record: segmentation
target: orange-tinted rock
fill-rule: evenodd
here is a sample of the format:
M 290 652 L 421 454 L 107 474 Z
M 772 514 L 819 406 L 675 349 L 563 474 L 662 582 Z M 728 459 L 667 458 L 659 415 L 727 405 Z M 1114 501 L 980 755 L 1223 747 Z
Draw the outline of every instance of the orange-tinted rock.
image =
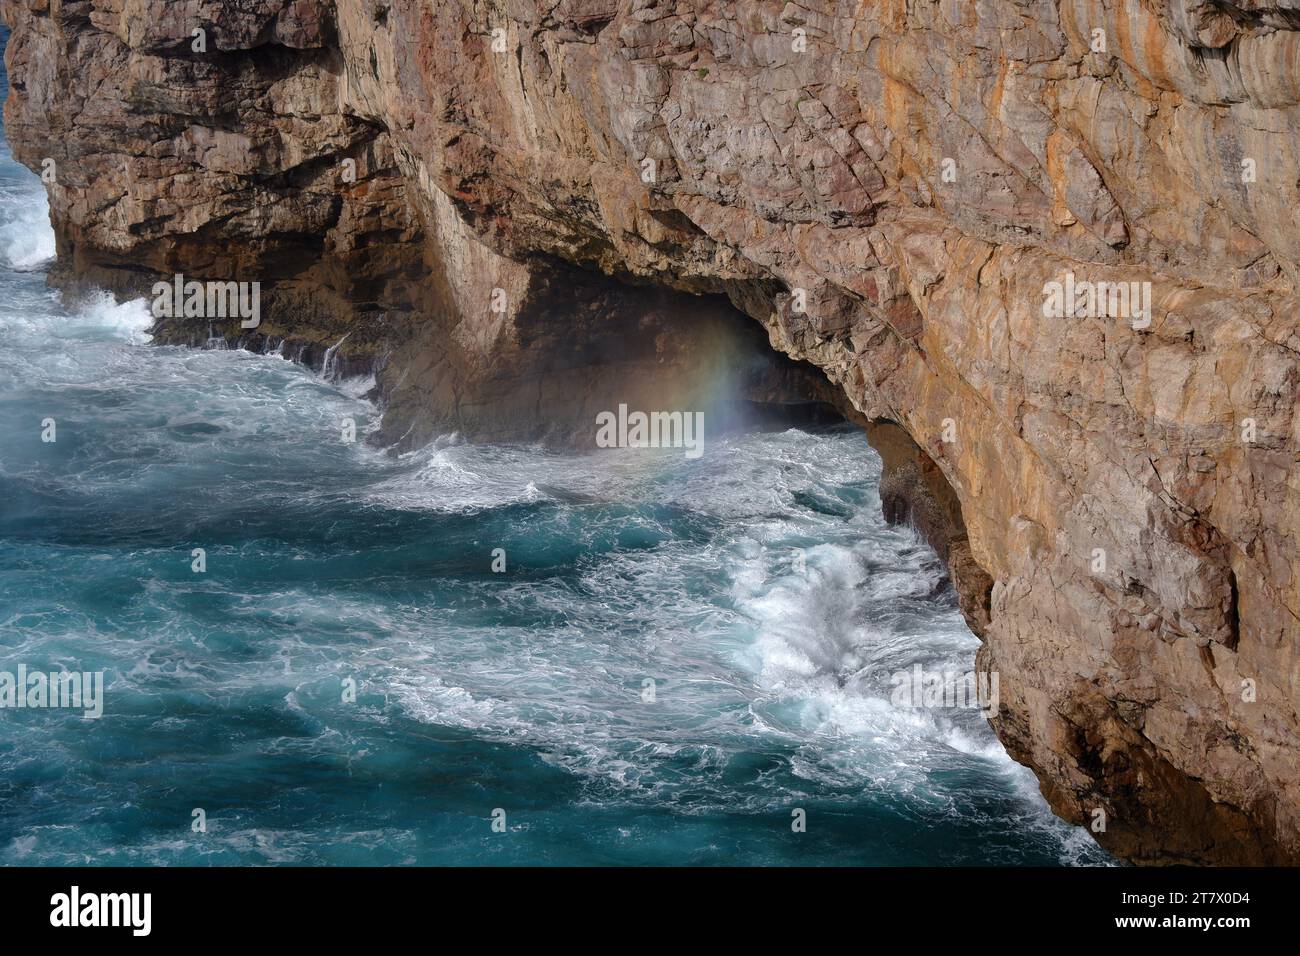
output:
M 864 420 L 895 422 L 948 488 L 966 534 L 948 554 L 968 618 L 984 635 L 980 666 L 999 670 L 1002 706 L 994 725 L 1014 756 L 1035 768 L 1056 811 L 1086 824 L 1105 814 L 1101 843 L 1142 862 L 1300 861 L 1300 447 L 1296 276 L 1300 265 L 1300 81 L 1295 11 L 1284 0 L 979 0 L 931 3 L 680 0 L 217 2 L 3 0 L 13 89 L 5 114 L 16 155 L 33 168 L 53 157 L 60 172 L 49 193 L 65 271 L 124 288 L 160 272 L 206 272 L 271 282 L 269 323 L 281 333 L 320 341 L 356 329 L 347 350 L 421 342 L 386 372 L 391 414 L 404 424 L 438 417 L 448 400 L 396 374 L 400 367 L 463 369 L 516 354 L 530 289 L 554 288 L 555 264 L 642 287 L 724 295 L 765 327 L 773 347 L 822 368 Z M 1137 284 L 1138 316 L 1045 314 L 1054 284 L 1100 283 Z M 484 296 L 498 288 L 522 294 L 508 323 L 489 311 Z M 189 50 L 194 27 L 212 33 L 206 55 Z M 564 321 L 555 301 L 535 300 L 550 322 Z M 343 159 L 356 160 L 357 181 L 340 180 Z M 629 292 L 619 308 L 653 308 Z

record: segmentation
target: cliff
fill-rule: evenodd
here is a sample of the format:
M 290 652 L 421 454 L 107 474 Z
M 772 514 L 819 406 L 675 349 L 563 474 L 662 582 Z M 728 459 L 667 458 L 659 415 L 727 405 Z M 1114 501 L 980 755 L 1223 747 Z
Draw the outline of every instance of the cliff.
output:
M 993 726 L 1014 757 L 1033 768 L 1052 807 L 1119 855 L 1142 862 L 1300 862 L 1300 657 L 1297 277 L 1300 273 L 1300 0 L 420 0 L 3 0 L 12 88 L 4 118 L 16 155 L 33 169 L 54 169 L 48 188 L 61 261 L 57 276 L 139 293 L 160 276 L 264 282 L 263 320 L 251 344 L 289 341 L 317 356 L 346 335 L 336 355 L 379 373 L 387 440 L 419 441 L 450 426 L 488 439 L 544 433 L 550 421 L 584 421 L 622 387 L 651 400 L 665 370 L 696 386 L 731 349 L 736 309 L 762 324 L 772 347 L 792 359 L 755 386 L 782 401 L 831 401 L 865 425 L 888 466 L 881 495 L 893 517 L 914 519 L 948 560 L 967 617 L 984 641 L 977 666 L 999 672 L 1003 700 Z M 159 326 L 164 341 L 198 341 L 210 330 L 176 320 Z M 1100 297 L 1071 294 L 1107 282 Z M 816 365 L 835 389 L 806 375 Z

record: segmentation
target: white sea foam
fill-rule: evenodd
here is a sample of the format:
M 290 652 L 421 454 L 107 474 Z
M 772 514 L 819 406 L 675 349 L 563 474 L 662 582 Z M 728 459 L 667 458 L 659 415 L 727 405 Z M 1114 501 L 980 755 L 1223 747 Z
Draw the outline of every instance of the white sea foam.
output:
M 22 272 L 37 270 L 48 264 L 55 257 L 55 236 L 49 221 L 48 209 L 44 194 L 38 187 L 0 194 L 0 264 L 12 270 Z
M 154 323 L 148 300 L 142 298 L 118 302 L 112 294 L 99 290 L 77 304 L 70 319 L 61 331 L 68 335 L 103 335 L 134 344 L 146 344 L 150 338 L 148 331 Z
M 993 776 L 1012 775 L 1029 816 L 1056 827 L 1040 797 L 1022 787 L 1018 772 L 978 713 L 899 707 L 890 701 L 889 675 L 917 663 L 957 671 L 970 670 L 978 644 L 951 600 L 936 593 L 944 574 L 936 558 L 910 529 L 884 527 L 875 495 L 846 496 L 839 517 L 823 504 L 797 504 L 871 478 L 878 464 L 862 443 L 790 432 L 732 439 L 725 465 L 709 459 L 664 474 L 651 462 L 630 469 L 619 456 L 550 456 L 534 450 L 455 445 L 416 453 L 411 468 L 374 491 L 389 506 L 451 510 L 494 506 L 544 497 L 560 512 L 570 505 L 586 508 L 585 531 L 600 523 L 600 504 L 659 498 L 659 504 L 736 524 L 706 549 L 671 542 L 653 550 L 606 554 L 584 574 L 582 598 L 543 588 L 494 585 L 491 591 L 510 606 L 541 608 L 572 619 L 574 627 L 490 632 L 457 628 L 453 654 L 440 657 L 446 640 L 426 631 L 392 659 L 394 698 L 422 722 L 467 728 L 538 747 L 555 764 L 600 786 L 652 800 L 668 799 L 680 784 L 664 767 L 690 760 L 700 771 L 693 783 L 707 791 L 709 778 L 723 773 L 729 751 L 741 743 L 795 746 L 794 770 L 814 783 L 928 790 L 935 772 L 982 763 Z M 727 605 L 699 592 L 692 582 L 721 575 L 731 582 Z M 653 711 L 635 706 L 646 675 L 665 681 Z M 587 617 L 577 600 L 606 609 L 609 619 Z M 805 570 L 793 570 L 791 556 L 799 548 Z M 664 731 L 671 726 L 692 726 L 690 734 Z M 717 799 L 733 799 L 719 783 Z

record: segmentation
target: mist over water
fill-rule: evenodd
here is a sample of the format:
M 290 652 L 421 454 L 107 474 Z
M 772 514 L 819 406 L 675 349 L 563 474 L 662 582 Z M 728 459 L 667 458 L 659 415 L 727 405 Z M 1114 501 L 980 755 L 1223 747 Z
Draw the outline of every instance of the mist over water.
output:
M 912 667 L 969 672 L 978 643 L 965 627 L 934 554 L 908 529 L 886 527 L 879 513 L 879 461 L 854 428 L 710 436 L 698 461 L 677 451 L 618 450 L 582 455 L 444 441 L 400 457 L 340 440 L 340 421 L 353 418 L 362 436 L 378 422 L 364 382 L 328 381 L 279 357 L 149 346 L 147 303 L 98 298 L 69 309 L 43 283 L 53 248 L 40 181 L 0 154 L 0 669 L 105 671 L 104 718 L 86 721 L 77 710 L 0 710 L 0 864 L 459 863 L 1062 864 L 1106 861 L 1085 833 L 1051 817 L 1029 772 L 1009 761 L 978 711 L 895 707 L 889 675 Z M 192 548 L 206 549 L 207 572 L 191 572 Z M 807 811 L 807 833 L 791 832 L 792 809 Z M 506 550 L 507 573 L 491 572 L 493 548 Z M 41 442 L 43 419 L 57 421 L 57 442 Z M 207 833 L 191 832 L 193 809 L 206 811 Z M 507 833 L 491 832 L 493 809 L 506 811 Z M 358 684 L 356 703 L 342 700 L 345 680 Z

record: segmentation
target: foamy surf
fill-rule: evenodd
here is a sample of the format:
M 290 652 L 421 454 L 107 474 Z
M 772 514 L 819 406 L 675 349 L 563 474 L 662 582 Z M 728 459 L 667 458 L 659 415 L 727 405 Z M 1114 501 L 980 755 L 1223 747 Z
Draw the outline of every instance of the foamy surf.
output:
M 110 293 L 98 291 L 77 302 L 70 311 L 69 319 L 56 327 L 58 334 L 65 336 L 104 336 L 133 344 L 142 345 L 150 341 L 149 331 L 154 322 L 148 300 L 142 298 L 119 302 Z
M 42 269 L 54 259 L 56 248 L 55 236 L 50 223 L 43 188 L 35 178 L 19 175 L 0 178 L 0 266 L 15 272 L 27 272 Z M 5 148 L 4 161 L 12 167 L 12 160 Z

